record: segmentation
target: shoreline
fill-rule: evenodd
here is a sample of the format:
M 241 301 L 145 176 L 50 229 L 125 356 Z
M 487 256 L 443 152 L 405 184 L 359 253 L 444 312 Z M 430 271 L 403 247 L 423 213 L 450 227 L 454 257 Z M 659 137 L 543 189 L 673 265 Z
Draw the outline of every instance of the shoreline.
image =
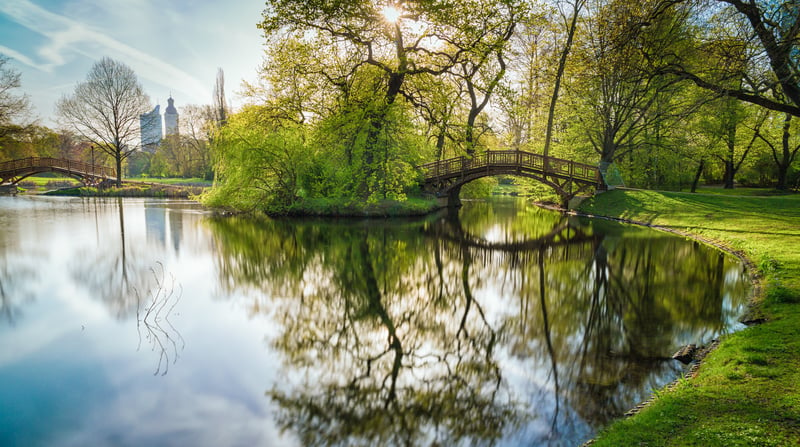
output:
M 800 427 L 796 422 L 800 412 L 800 394 L 795 385 L 800 378 L 800 340 L 797 336 L 800 317 L 800 228 L 796 225 L 800 217 L 800 195 L 763 196 L 755 194 L 730 197 L 724 195 L 650 191 L 646 190 L 624 190 L 598 195 L 568 214 L 610 220 L 670 233 L 717 249 L 742 260 L 752 288 L 742 316 L 737 319 L 747 326 L 719 337 L 721 344 L 705 343 L 711 348 L 707 358 L 698 359 L 698 365 L 674 383 L 654 391 L 655 396 L 631 414 L 637 417 L 619 417 L 599 430 L 588 445 L 604 446 L 629 445 L 703 445 L 724 447 L 729 445 L 793 445 L 800 441 Z M 730 442 L 741 438 L 743 431 L 748 433 L 746 444 Z
M 606 220 L 645 227 L 690 239 L 715 248 L 733 256 L 742 261 L 753 289 L 749 293 L 747 308 L 738 321 L 748 327 L 756 324 L 760 324 L 766 321 L 758 312 L 758 306 L 764 296 L 763 277 L 759 272 L 757 267 L 750 257 L 742 251 L 734 249 L 724 242 L 667 226 L 653 224 L 637 220 L 586 213 L 575 210 L 567 210 L 562 208 L 561 211 L 565 214 L 571 216 Z M 707 346 L 698 347 L 690 366 L 685 373 L 661 388 L 652 392 L 649 397 L 624 413 L 619 419 L 628 419 L 638 414 L 658 400 L 663 392 L 670 392 L 683 381 L 696 378 L 705 360 L 706 356 L 717 349 L 722 342 L 716 337 L 710 341 Z M 583 447 L 594 445 L 596 436 L 580 445 Z M 554 209 L 549 206 L 543 206 L 548 209 Z

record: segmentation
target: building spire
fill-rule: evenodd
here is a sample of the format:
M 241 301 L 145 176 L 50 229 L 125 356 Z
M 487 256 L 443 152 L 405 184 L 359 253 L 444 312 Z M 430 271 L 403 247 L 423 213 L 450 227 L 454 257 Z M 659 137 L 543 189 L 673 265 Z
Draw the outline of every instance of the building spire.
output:
M 174 101 L 170 91 L 170 96 L 167 101 L 168 101 L 168 105 L 165 110 L 164 116 L 165 126 L 165 135 L 178 135 L 178 118 L 179 116 L 177 110 L 174 105 Z

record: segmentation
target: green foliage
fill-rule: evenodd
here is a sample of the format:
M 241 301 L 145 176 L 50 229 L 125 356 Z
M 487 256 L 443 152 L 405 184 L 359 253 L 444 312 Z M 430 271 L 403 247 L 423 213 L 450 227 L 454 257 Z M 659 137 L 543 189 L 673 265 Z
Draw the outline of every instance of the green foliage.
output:
M 249 106 L 237 114 L 230 116 L 226 125 L 221 130 L 214 142 L 216 179 L 214 188 L 200 198 L 208 206 L 249 211 L 258 210 L 272 212 L 283 210 L 298 197 L 298 174 L 308 162 L 309 149 L 306 143 L 306 130 L 299 126 L 271 120 L 263 114 L 261 107 Z
M 493 177 L 485 177 L 466 184 L 462 188 L 460 195 L 461 198 L 481 198 L 489 196 L 494 191 L 498 184 L 498 180 Z
M 312 197 L 339 197 L 374 203 L 381 200 L 405 200 L 407 191 L 416 185 L 418 178 L 414 167 L 430 158 L 431 150 L 423 137 L 418 135 L 407 108 L 401 103 L 387 104 L 381 96 L 370 90 L 359 90 L 351 93 L 347 102 L 339 107 L 336 112 L 325 117 L 314 128 L 315 161 L 309 176 L 304 178 L 304 185 Z M 379 78 L 379 73 L 367 69 L 363 74 L 365 86 L 374 85 Z
M 312 122 L 298 122 L 280 113 L 270 104 L 263 106 L 251 106 L 232 116 L 214 141 L 216 179 L 214 189 L 202 197 L 208 206 L 236 209 L 242 211 L 262 211 L 270 214 L 299 213 L 305 209 L 317 215 L 327 209 L 332 214 L 358 214 L 359 208 L 369 214 L 366 208 L 386 201 L 406 201 L 408 193 L 417 187 L 419 179 L 415 166 L 430 158 L 431 150 L 423 136 L 418 135 L 407 110 L 402 103 L 387 104 L 381 95 L 367 89 L 357 89 L 333 112 Z M 359 80 L 366 85 L 372 85 L 380 79 L 379 72 L 365 70 Z
M 260 25 L 270 43 L 260 83 L 247 86 L 246 94 L 262 104 L 262 113 L 283 124 L 293 123 L 305 133 L 306 163 L 295 172 L 296 191 L 283 191 L 283 199 L 275 201 L 266 196 L 282 195 L 272 188 L 263 188 L 267 195 L 226 202 L 237 208 L 256 209 L 278 212 L 301 200 L 325 198 L 345 203 L 372 205 L 387 200 L 402 201 L 419 186 L 419 175 L 414 167 L 443 154 L 446 148 L 475 147 L 484 134 L 489 141 L 487 119 L 478 117 L 507 68 L 503 55 L 517 20 L 527 8 L 527 2 L 484 0 L 445 4 L 428 0 L 398 3 L 402 12 L 395 22 L 383 14 L 382 5 L 368 2 L 269 0 Z M 218 175 L 218 184 L 222 185 L 231 174 Z M 218 154 L 227 157 L 231 151 L 219 150 Z
M 127 169 L 128 177 L 136 177 L 144 175 L 149 175 L 152 155 L 150 153 L 142 151 L 143 152 L 137 152 L 133 154 L 128 158 Z

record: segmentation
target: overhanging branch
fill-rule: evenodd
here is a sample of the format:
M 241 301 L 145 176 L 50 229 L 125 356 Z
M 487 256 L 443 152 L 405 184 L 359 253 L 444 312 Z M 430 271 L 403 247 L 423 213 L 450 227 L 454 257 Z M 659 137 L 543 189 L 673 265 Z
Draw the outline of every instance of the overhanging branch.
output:
M 796 117 L 800 117 L 800 107 L 790 104 L 779 102 L 764 96 L 757 95 L 741 90 L 724 87 L 704 79 L 679 67 L 669 67 L 659 70 L 664 74 L 669 74 L 692 82 L 699 87 L 716 93 L 720 95 L 734 98 L 757 105 L 772 110 L 784 113 L 788 113 Z

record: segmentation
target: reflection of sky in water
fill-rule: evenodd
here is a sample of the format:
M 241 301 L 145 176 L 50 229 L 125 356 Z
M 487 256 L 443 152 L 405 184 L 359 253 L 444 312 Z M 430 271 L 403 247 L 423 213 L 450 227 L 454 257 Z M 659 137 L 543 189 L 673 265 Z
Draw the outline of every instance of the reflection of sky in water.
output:
M 335 286 L 324 264 L 311 263 L 295 296 L 272 298 L 256 284 L 237 284 L 234 290 L 220 283 L 218 244 L 199 208 L 180 202 L 127 199 L 121 215 L 116 200 L 28 197 L 0 198 L 0 279 L 5 295 L 0 321 L 0 445 L 132 445 L 298 445 L 291 432 L 281 436 L 274 420 L 276 408 L 265 392 L 274 386 L 290 395 L 296 388 L 313 387 L 330 372 L 311 367 L 298 372 L 286 364 L 286 353 L 276 352 L 273 343 L 286 327 L 275 308 L 291 314 L 302 307 L 293 297 L 324 293 Z M 563 445 L 559 437 L 566 431 L 570 440 L 586 440 L 594 430 L 568 402 L 565 382 L 578 373 L 568 353 L 558 359 L 558 395 L 547 345 L 541 337 L 522 341 L 524 351 L 541 353 L 531 357 L 513 351 L 503 332 L 494 355 L 502 370 L 505 397 L 520 403 L 528 414 L 522 426 L 508 434 L 498 445 L 538 444 Z M 473 266 L 472 291 L 486 316 L 487 326 L 496 331 L 515 317 L 520 301 L 513 285 L 525 279 L 517 272 L 496 273 L 486 266 L 507 262 L 506 254 L 495 252 Z M 161 318 L 148 321 L 162 330 L 151 333 L 137 319 L 154 288 L 154 277 L 176 287 Z M 552 217 L 529 212 L 516 218 L 525 225 L 509 228 L 488 221 L 482 241 L 524 240 L 524 227 Z M 670 361 L 645 378 L 644 393 L 660 387 L 681 369 Z M 419 359 L 442 348 L 404 324 L 397 334 L 420 337 Z M 401 375 L 402 386 L 419 377 L 442 375 L 443 363 L 429 362 L 430 370 Z M 553 343 L 565 347 L 581 345 L 581 328 L 561 336 L 553 333 Z M 698 333 L 687 324 L 675 322 L 676 343 L 693 342 Z M 741 278 L 735 265 L 726 266 L 724 280 L 732 291 Z M 387 337 L 386 330 L 358 334 L 377 346 Z M 734 320 L 738 309 L 727 296 L 722 316 Z M 412 301 L 394 303 L 399 311 L 415 312 Z M 418 230 L 399 230 L 397 238 L 420 237 Z M 159 363 L 162 353 L 152 334 L 160 335 L 167 363 Z M 460 278 L 460 266 L 449 265 L 448 274 Z M 566 318 L 554 308 L 550 323 Z M 620 241 L 612 238 L 605 241 L 611 251 Z M 586 278 L 595 279 L 596 270 L 584 272 Z M 495 220 L 501 212 L 496 210 L 489 215 Z M 466 229 L 482 227 L 473 221 Z M 119 231 L 124 220 L 124 241 Z
M 100 270 L 102 263 L 114 263 L 121 243 L 116 205 L 102 204 L 95 207 L 74 199 L 0 198 L 1 213 L 5 228 L 2 247 L 18 241 L 20 249 L 6 250 L 0 262 L 17 269 L 21 265 L 36 273 L 30 281 L 12 286 L 11 292 L 22 292 L 31 299 L 18 303 L 21 313 L 12 323 L 0 320 L 0 403 L 0 445 L 282 445 L 270 417 L 269 401 L 263 395 L 279 363 L 265 347 L 264 319 L 250 318 L 231 301 L 214 299 L 216 271 L 209 251 L 208 234 L 198 234 L 200 214 L 155 208 L 165 224 L 158 227 L 142 224 L 153 209 L 138 201 L 126 201 L 124 213 L 129 269 L 145 269 L 139 276 L 148 276 L 159 261 L 183 288 L 181 297 L 169 319 L 186 343 L 184 349 L 171 351 L 168 375 L 154 375 L 160 355 L 146 339 L 138 339 L 135 310 L 126 318 L 117 320 L 99 298 L 75 277 L 73 264 L 88 261 L 98 263 L 84 267 Z M 188 235 L 176 234 L 175 215 L 190 223 Z M 175 241 L 187 236 L 192 248 Z M 87 214 L 71 211 L 74 207 L 86 209 Z M 4 287 L 15 279 L 2 278 Z M 35 248 L 32 244 L 41 244 L 52 249 Z M 157 239 L 146 233 L 157 231 Z

